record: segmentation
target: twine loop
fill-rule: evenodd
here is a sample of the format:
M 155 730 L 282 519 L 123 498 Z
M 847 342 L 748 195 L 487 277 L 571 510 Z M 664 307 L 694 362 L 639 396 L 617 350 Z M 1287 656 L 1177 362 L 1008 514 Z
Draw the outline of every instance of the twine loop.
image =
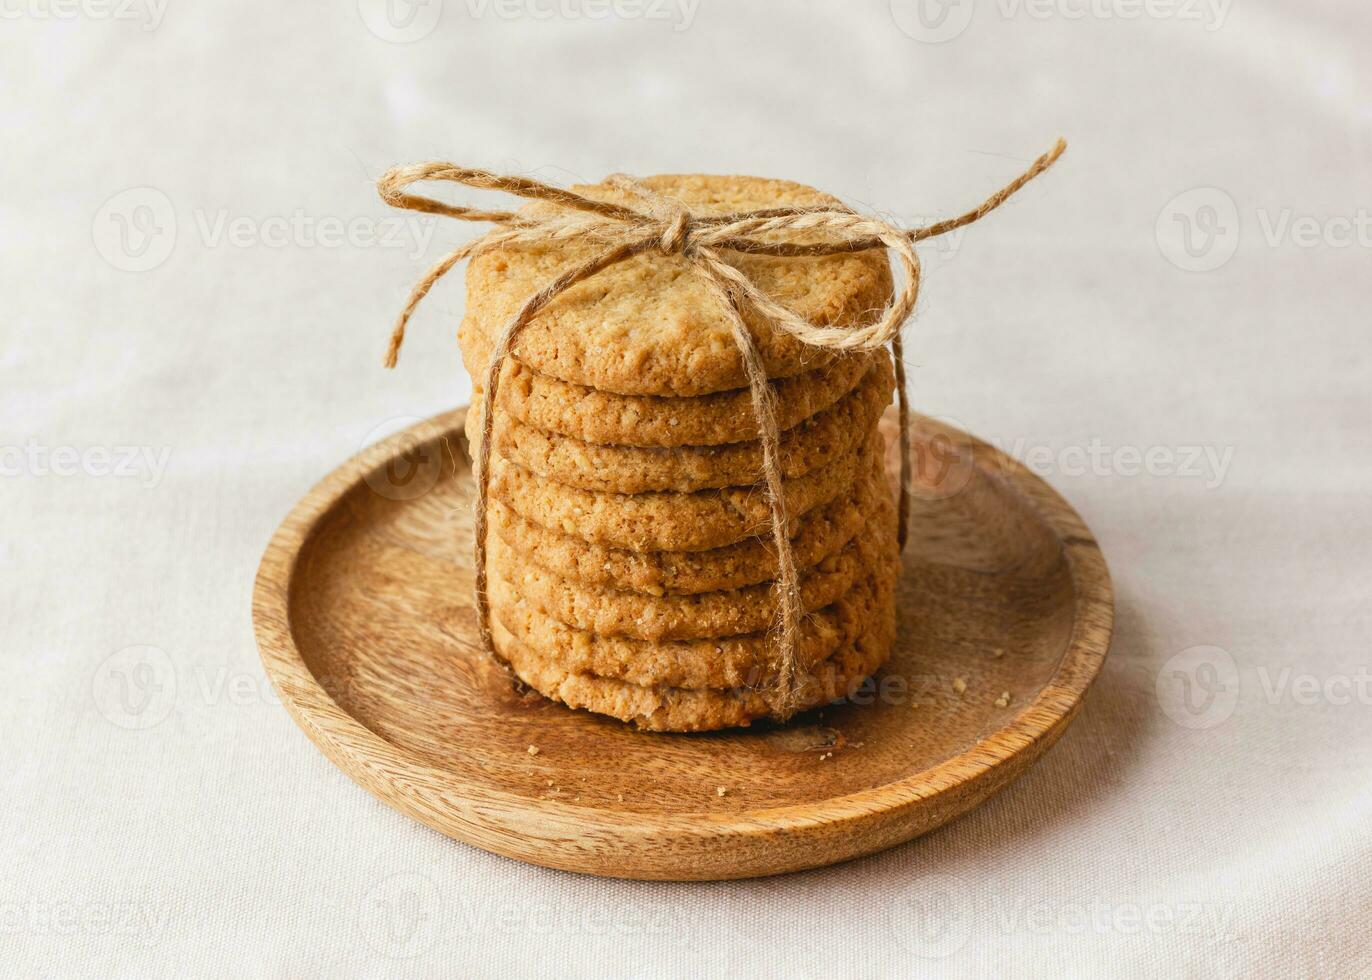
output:
M 593 257 L 568 270 L 530 296 L 497 336 L 487 367 L 480 445 L 475 460 L 474 571 L 478 624 L 484 650 L 499 662 L 491 633 L 486 552 L 489 470 L 496 401 L 502 368 L 520 331 L 565 290 L 632 256 L 648 252 L 681 257 L 709 289 L 725 313 L 747 379 L 756 420 L 778 565 L 774 588 L 777 601 L 777 691 L 773 710 L 783 720 L 795 711 L 800 678 L 797 651 L 803 613 L 782 482 L 774 393 L 757 347 L 743 317 L 749 308 L 775 328 L 810 346 L 839 352 L 870 351 L 890 345 L 894 356 L 900 417 L 899 546 L 903 549 L 907 536 L 910 479 L 910 432 L 901 329 L 917 303 L 921 268 L 914 244 L 978 221 L 1060 158 L 1067 145 L 1061 139 L 1022 174 L 972 211 L 926 227 L 907 229 L 838 206 L 763 209 L 719 215 L 694 215 L 682 201 L 656 192 L 629 175 L 615 174 L 605 180 L 639 207 L 596 200 L 533 179 L 435 162 L 393 168 L 377 182 L 381 198 L 395 207 L 496 225 L 492 230 L 448 253 L 413 287 L 393 330 L 384 363 L 393 368 L 413 311 L 439 279 L 461 261 L 489 250 L 520 245 L 581 242 L 598 248 Z M 864 251 L 884 248 L 894 253 L 905 275 L 894 295 L 871 324 L 847 327 L 812 324 L 758 289 L 746 275 L 722 258 L 725 251 L 786 257 L 808 257 Z M 480 189 L 498 190 L 548 205 L 535 211 L 486 210 L 454 205 L 406 192 L 409 185 L 428 180 L 446 181 Z

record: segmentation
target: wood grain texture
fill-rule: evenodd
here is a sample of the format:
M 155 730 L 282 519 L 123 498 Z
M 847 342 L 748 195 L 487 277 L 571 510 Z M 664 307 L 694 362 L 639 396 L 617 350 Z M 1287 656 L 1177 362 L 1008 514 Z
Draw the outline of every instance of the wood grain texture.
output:
M 420 424 L 357 455 L 315 487 L 282 523 L 263 556 L 254 593 L 254 623 L 265 668 L 297 723 L 333 762 L 380 799 L 451 837 L 531 863 L 594 874 L 647 879 L 723 879 L 781 873 L 838 862 L 907 841 L 969 810 L 1025 771 L 1066 729 L 1107 653 L 1114 602 L 1105 561 L 1084 522 L 1050 487 L 993 447 L 928 419 L 916 420 L 911 536 L 899 593 L 899 634 L 892 662 L 857 701 L 802 714 L 787 725 L 688 735 L 651 734 L 523 692 L 479 653 L 470 590 L 471 483 L 463 426 L 465 409 Z

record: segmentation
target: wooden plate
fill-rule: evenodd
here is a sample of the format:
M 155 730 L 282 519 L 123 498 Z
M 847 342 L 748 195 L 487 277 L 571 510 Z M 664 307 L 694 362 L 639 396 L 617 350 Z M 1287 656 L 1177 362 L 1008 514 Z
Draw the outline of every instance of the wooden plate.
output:
M 767 875 L 829 864 L 905 842 L 971 809 L 1024 771 L 1066 728 L 1106 655 L 1112 626 L 1112 593 L 1105 561 L 1085 524 L 1051 488 L 999 451 L 955 429 L 921 418 L 916 427 L 912 529 L 899 596 L 899 637 L 892 663 L 857 701 L 810 712 L 787 724 L 696 735 L 650 734 L 522 692 L 478 652 L 470 588 L 470 481 L 461 409 L 415 426 L 358 454 L 314 488 L 279 527 L 262 560 L 253 597 L 255 627 L 265 668 L 296 721 L 332 761 L 380 799 L 447 835 L 503 855 L 555 868 L 630 878 L 713 879 Z

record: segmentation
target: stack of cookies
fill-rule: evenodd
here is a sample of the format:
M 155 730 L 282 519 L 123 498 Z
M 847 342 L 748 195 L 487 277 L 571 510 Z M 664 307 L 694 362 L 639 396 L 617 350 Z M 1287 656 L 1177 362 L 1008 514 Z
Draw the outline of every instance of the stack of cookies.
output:
M 645 252 L 567 290 L 523 329 L 504 365 L 496 399 L 489 487 L 488 590 L 496 651 L 526 684 L 550 698 L 659 731 L 717 730 L 784 713 L 776 678 L 780 657 L 774 584 L 777 566 L 757 423 L 740 357 L 725 313 L 683 257 Z M 800 708 L 843 697 L 885 662 L 893 642 L 897 515 L 877 421 L 892 398 L 895 377 L 888 352 L 837 354 L 803 345 L 749 312 L 746 319 L 774 389 L 789 532 L 806 613 L 798 643 Z M 459 335 L 465 366 L 478 385 L 466 429 L 475 445 L 487 405 L 480 387 L 496 337 L 527 298 L 567 269 L 589 258 L 594 246 L 578 242 L 508 247 L 476 257 L 468 270 L 467 310 Z M 893 288 L 883 250 L 816 257 L 726 256 L 762 290 L 813 323 L 852 327 L 873 320 Z M 644 183 L 701 215 L 785 206 L 834 205 L 833 198 L 799 184 L 753 178 L 690 175 L 649 178 Z M 626 200 L 616 186 L 574 187 L 588 198 Z

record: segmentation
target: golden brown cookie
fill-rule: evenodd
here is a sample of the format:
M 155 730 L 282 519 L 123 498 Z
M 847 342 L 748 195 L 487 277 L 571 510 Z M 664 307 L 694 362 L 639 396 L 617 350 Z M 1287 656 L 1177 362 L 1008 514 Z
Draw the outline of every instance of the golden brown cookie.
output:
M 527 470 L 559 483 L 591 491 L 632 494 L 668 491 L 683 493 L 747 484 L 759 479 L 762 472 L 762 448 L 758 441 L 711 447 L 643 448 L 592 444 L 536 429 L 503 414 L 495 420 L 495 453 Z M 895 377 L 888 355 L 875 358 L 864 380 L 838 403 L 782 434 L 778 460 L 784 478 L 798 478 L 828 465 L 863 442 L 891 400 Z M 479 445 L 482 410 L 478 404 L 467 415 L 467 433 L 472 446 Z
M 757 686 L 776 673 L 776 638 L 762 632 L 727 638 L 658 642 L 619 637 L 603 637 L 567 626 L 538 611 L 505 582 L 495 578 L 490 589 L 493 620 L 521 642 L 570 672 L 598 675 L 640 685 L 693 688 Z M 864 624 L 892 599 L 894 587 L 889 573 L 884 577 L 874 573 L 831 605 L 804 618 L 796 652 L 802 670 L 825 659 L 856 637 Z
M 656 641 L 734 636 L 768 629 L 777 617 L 777 600 L 773 583 L 766 582 L 741 589 L 662 597 L 590 587 L 550 574 L 506 548 L 498 537 L 492 537 L 488 554 L 491 574 L 500 576 L 541 612 L 568 625 L 604 636 L 624 636 Z M 895 536 L 894 505 L 887 501 L 874 518 L 843 550 L 802 573 L 800 580 L 800 602 L 806 612 L 827 606 L 848 591 L 881 558 Z
M 538 373 L 583 386 L 626 395 L 694 396 L 746 387 L 747 382 L 725 311 L 685 257 L 647 252 L 617 264 L 567 290 L 537 315 L 515 339 L 514 356 Z M 722 251 L 723 259 L 741 270 L 762 291 L 812 323 L 831 326 L 862 325 L 874 322 L 892 292 L 892 276 L 884 249 L 814 257 L 782 257 Z M 460 337 L 482 338 L 489 347 L 521 306 L 542 287 L 604 249 L 591 240 L 494 248 L 473 258 L 467 272 L 468 296 Z M 675 197 L 697 214 L 716 214 L 782 206 L 841 206 L 839 201 L 816 190 L 793 182 L 740 176 L 662 175 L 643 180 L 652 190 Z M 807 345 L 776 329 L 750 308 L 744 316 L 769 377 L 791 377 L 833 362 L 834 354 Z M 601 184 L 571 188 L 584 196 L 643 207 L 620 188 Z M 535 202 L 525 210 L 543 214 L 552 206 Z M 822 241 L 822 232 L 807 239 Z
M 566 382 L 536 372 L 511 356 L 504 364 L 498 399 L 502 411 L 534 428 L 595 444 L 651 447 L 710 446 L 757 440 L 758 434 L 750 391 L 744 388 L 691 398 L 620 395 Z M 771 382 L 778 428 L 783 432 L 831 406 L 855 387 L 866 371 L 869 359 L 884 355 L 882 351 L 841 356 L 823 368 Z M 463 349 L 463 361 L 474 383 L 473 403 L 480 402 L 484 389 L 488 349 L 482 342 Z
M 643 552 L 592 544 L 574 536 L 540 527 L 526 520 L 498 500 L 490 500 L 491 528 L 511 549 L 550 572 L 595 587 L 633 591 L 649 595 L 684 595 L 745 587 L 774 578 L 777 556 L 771 538 L 751 538 L 715 550 L 691 552 Z M 803 570 L 840 551 L 854 537 L 884 496 L 890 499 L 892 492 L 881 460 L 876 460 L 866 478 L 860 478 L 852 491 L 794 520 L 791 544 L 797 568 Z
M 527 520 L 601 545 L 645 551 L 704 551 L 732 544 L 745 538 L 770 533 L 770 507 L 764 487 L 757 485 L 684 493 L 615 494 L 580 490 L 547 480 L 496 456 L 492 458 L 489 494 Z M 851 488 L 857 475 L 868 471 L 872 459 L 883 451 L 883 438 L 875 429 L 866 444 L 824 468 L 782 483 L 789 518 L 795 519 L 829 502 Z
M 497 622 L 493 631 L 496 650 L 522 681 L 545 696 L 569 706 L 615 717 L 644 729 L 656 731 L 702 731 L 749 725 L 753 720 L 774 715 L 778 706 L 778 690 L 770 684 L 719 689 L 643 686 L 586 673 L 571 672 L 554 660 L 522 643 Z M 863 619 L 855 639 L 808 669 L 800 678 L 795 707 L 802 711 L 850 695 L 889 658 L 895 631 L 894 605 L 888 600 Z

